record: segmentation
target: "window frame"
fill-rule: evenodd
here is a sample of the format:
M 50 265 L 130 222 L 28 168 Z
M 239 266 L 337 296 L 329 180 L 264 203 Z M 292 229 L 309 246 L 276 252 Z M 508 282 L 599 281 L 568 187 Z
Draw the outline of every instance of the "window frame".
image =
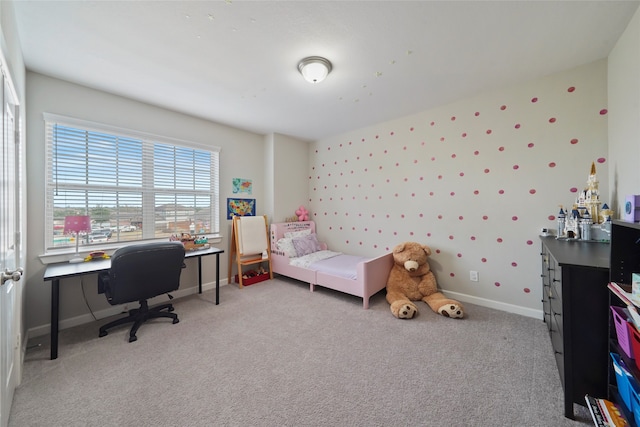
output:
M 75 245 L 71 246 L 67 245 L 56 247 L 54 243 L 54 191 L 58 188 L 78 188 L 77 184 L 67 185 L 55 182 L 53 166 L 54 162 L 54 135 L 53 130 L 56 125 L 88 132 L 94 132 L 120 138 L 132 139 L 141 141 L 143 152 L 153 151 L 155 143 L 170 146 L 174 151 L 187 150 L 207 151 L 210 163 L 210 187 L 207 191 L 193 189 L 185 190 L 176 185 L 172 188 L 144 184 L 138 190 L 142 196 L 140 207 L 143 225 L 153 225 L 150 231 L 145 231 L 151 227 L 144 227 L 140 239 L 118 241 L 85 246 L 87 250 L 111 249 L 132 244 L 165 239 L 155 236 L 155 196 L 159 194 L 179 194 L 184 192 L 193 194 L 193 198 L 200 197 L 210 198 L 210 232 L 197 234 L 213 241 L 221 240 L 220 207 L 220 147 L 135 130 L 44 112 L 43 116 L 45 124 L 45 172 L 44 247 L 45 255 L 52 255 L 75 252 Z M 153 183 L 153 166 L 156 162 L 146 162 L 142 159 L 143 163 L 141 177 L 148 183 Z M 87 184 L 85 190 L 95 191 L 95 186 Z M 120 186 L 123 193 L 131 188 L 124 186 Z M 118 185 L 114 185 L 114 193 L 118 193 Z M 109 186 L 105 186 L 101 191 L 107 192 Z

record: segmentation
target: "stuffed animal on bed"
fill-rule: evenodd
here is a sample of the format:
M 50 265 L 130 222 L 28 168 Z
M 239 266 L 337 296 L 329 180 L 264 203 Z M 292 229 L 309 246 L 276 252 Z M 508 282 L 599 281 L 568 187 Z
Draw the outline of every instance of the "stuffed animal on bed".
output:
M 427 259 L 431 252 L 430 247 L 414 242 L 405 242 L 396 246 L 393 250 L 394 263 L 388 278 L 386 288 L 387 293 L 386 298 L 391 307 L 391 311 L 394 316 L 401 319 L 412 319 L 419 310 L 412 301 L 423 301 L 428 304 L 433 311 L 446 317 L 461 318 L 465 315 L 462 304 L 455 300 L 446 298 L 442 293 L 438 291 L 435 276 L 431 270 Z

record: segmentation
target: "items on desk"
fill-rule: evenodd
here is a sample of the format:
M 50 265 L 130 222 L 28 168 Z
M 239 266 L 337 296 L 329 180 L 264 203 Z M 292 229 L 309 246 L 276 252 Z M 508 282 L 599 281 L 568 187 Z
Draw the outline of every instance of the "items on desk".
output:
M 89 253 L 87 257 L 84 258 L 85 263 L 86 262 L 98 259 L 108 259 L 111 257 L 103 251 L 94 251 L 90 253 Z
M 77 263 L 85 260 L 79 255 L 79 247 L 80 233 L 85 232 L 91 231 L 91 226 L 90 217 L 87 215 L 74 215 L 72 216 L 66 216 L 64 222 L 64 234 L 66 235 L 70 234 L 74 236 L 76 245 L 76 250 L 73 258 L 68 261 L 71 263 Z
M 208 240 L 206 236 L 196 236 L 189 233 L 181 233 L 180 236 L 174 234 L 170 236 L 169 241 L 180 241 L 183 245 L 187 251 L 192 250 L 205 249 L 210 247 Z

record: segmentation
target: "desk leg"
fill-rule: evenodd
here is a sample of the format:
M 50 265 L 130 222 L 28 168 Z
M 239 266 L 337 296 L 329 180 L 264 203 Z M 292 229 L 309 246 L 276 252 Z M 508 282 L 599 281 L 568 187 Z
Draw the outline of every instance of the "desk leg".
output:
M 59 311 L 59 279 L 52 279 L 51 304 L 51 315 L 50 336 L 51 342 L 50 359 L 52 360 L 57 359 L 58 355 L 58 351 Z
M 203 293 L 202 292 L 202 278 L 201 265 L 201 261 L 202 257 L 200 256 L 198 256 L 198 269 L 199 287 L 199 294 Z
M 216 305 L 219 305 L 219 276 L 220 271 L 219 262 L 220 254 L 216 252 Z

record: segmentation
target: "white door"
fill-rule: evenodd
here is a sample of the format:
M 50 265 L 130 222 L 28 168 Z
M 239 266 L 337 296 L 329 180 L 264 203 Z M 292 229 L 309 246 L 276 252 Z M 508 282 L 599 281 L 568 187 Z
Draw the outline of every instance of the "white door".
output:
M 16 100 L 11 85 L 10 79 L 6 78 L 6 68 L 2 67 L 2 74 L 0 74 L 0 98 L 2 102 L 2 128 L 0 144 L 0 285 L 0 426 L 5 427 L 8 422 L 13 395 L 19 379 L 20 345 L 20 306 L 17 302 L 21 284 L 20 279 L 22 274 L 21 263 L 21 190 L 21 146 L 16 124 Z

